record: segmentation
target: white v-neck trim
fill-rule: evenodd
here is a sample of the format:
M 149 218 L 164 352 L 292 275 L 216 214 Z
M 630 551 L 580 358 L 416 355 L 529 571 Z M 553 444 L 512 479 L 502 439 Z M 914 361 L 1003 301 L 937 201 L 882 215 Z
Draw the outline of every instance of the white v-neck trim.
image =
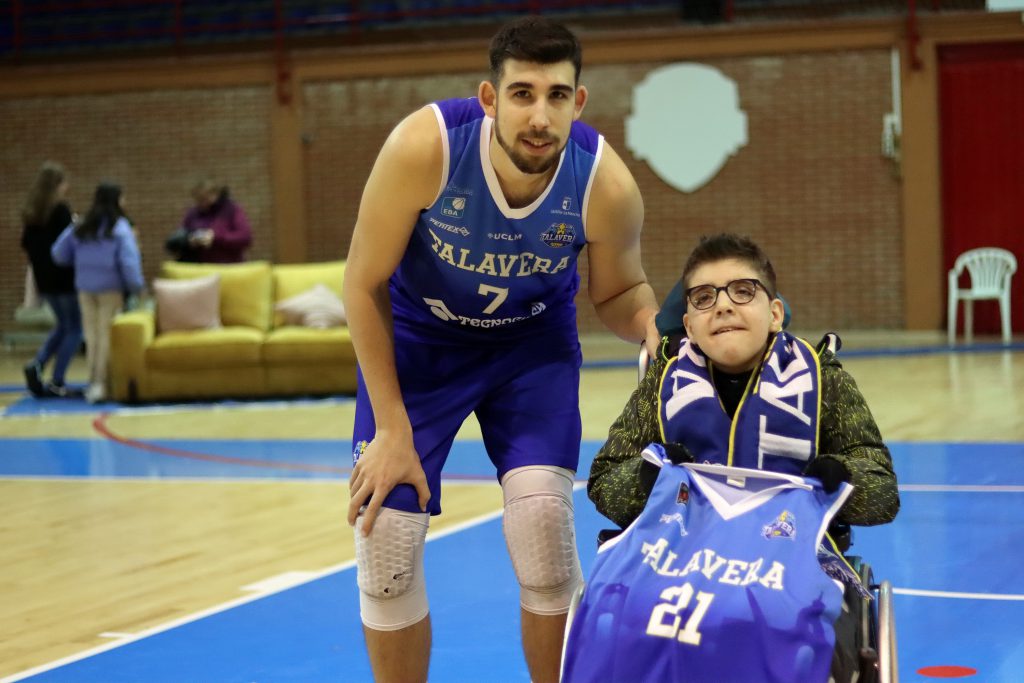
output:
M 690 470 L 695 483 L 722 518 L 726 520 L 731 520 L 762 505 L 784 490 L 795 488 L 813 490 L 813 487 L 803 482 L 800 478 L 780 473 L 765 471 L 756 471 L 756 474 L 751 474 L 751 470 L 717 465 L 687 464 L 683 465 Z M 709 478 L 701 474 L 701 472 L 743 478 L 756 477 L 762 479 L 778 480 L 777 485 L 762 489 L 732 503 L 726 500 L 710 483 Z
M 484 116 L 480 130 L 479 153 L 483 175 L 491 195 L 500 212 L 508 219 L 522 219 L 531 215 L 544 201 L 552 190 L 565 158 L 565 147 L 560 154 L 558 165 L 547 186 L 537 199 L 527 206 L 519 208 L 510 207 L 500 185 L 489 154 L 489 146 L 494 119 L 488 116 Z

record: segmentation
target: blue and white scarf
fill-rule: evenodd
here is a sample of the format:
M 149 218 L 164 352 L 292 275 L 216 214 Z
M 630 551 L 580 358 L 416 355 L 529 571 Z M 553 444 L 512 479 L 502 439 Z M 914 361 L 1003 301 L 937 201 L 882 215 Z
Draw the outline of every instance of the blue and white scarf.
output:
M 821 370 L 818 356 L 810 343 L 780 331 L 771 341 L 760 366 L 752 374 L 732 420 L 728 416 L 720 401 L 713 382 L 713 364 L 690 339 L 684 339 L 677 356 L 669 362 L 662 377 L 659 393 L 659 420 L 662 441 L 683 443 L 695 457 L 696 461 L 799 475 L 817 452 L 820 405 Z

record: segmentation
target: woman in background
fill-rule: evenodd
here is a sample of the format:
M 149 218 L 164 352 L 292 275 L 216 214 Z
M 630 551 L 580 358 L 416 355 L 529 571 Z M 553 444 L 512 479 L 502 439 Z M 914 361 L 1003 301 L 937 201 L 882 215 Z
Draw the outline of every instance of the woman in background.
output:
M 202 179 L 193 187 L 192 194 L 195 206 L 187 211 L 182 221 L 182 226 L 168 239 L 166 247 L 179 261 L 213 263 L 231 263 L 243 261 L 245 251 L 252 242 L 251 226 L 243 209 L 230 196 L 228 188 L 209 179 Z
M 64 168 L 58 163 L 47 161 L 42 166 L 31 189 L 21 213 L 23 225 L 21 245 L 28 256 L 37 290 L 53 311 L 56 323 L 32 361 L 23 368 L 28 389 L 35 397 L 61 397 L 81 394 L 65 386 L 65 373 L 81 342 L 82 336 L 81 316 L 75 288 L 73 268 L 56 265 L 51 256 L 51 248 L 58 237 L 72 222 L 72 213 L 65 199 L 69 185 Z M 42 378 L 44 367 L 55 358 L 50 381 L 44 385 Z
M 87 347 L 89 382 L 85 395 L 87 401 L 94 403 L 105 400 L 110 346 L 110 324 L 123 305 L 125 292 L 134 293 L 141 291 L 144 285 L 140 253 L 131 224 L 123 209 L 124 200 L 120 186 L 112 183 L 101 183 L 96 189 L 93 204 L 84 220 L 77 226 L 69 226 L 60 236 L 52 247 L 51 253 L 55 263 L 75 266 L 75 280 Z

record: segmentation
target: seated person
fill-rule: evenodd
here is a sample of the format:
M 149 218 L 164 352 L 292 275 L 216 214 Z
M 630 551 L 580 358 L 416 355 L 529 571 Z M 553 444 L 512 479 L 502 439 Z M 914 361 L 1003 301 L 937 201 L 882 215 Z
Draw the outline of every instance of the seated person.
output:
M 844 596 L 854 593 L 821 568 L 817 550 L 828 523 L 853 489 L 842 482 L 834 493 L 826 493 L 818 481 L 769 471 L 709 464 L 675 464 L 661 444 L 651 444 L 642 455 L 661 469 L 646 506 L 626 531 L 601 546 L 573 618 L 566 645 L 562 683 L 605 683 L 612 681 L 731 683 L 825 683 L 830 679 L 850 683 L 858 672 L 867 680 L 868 666 L 860 666 L 855 630 L 844 639 L 836 625 L 844 611 Z
M 840 482 L 849 481 L 855 490 L 838 514 L 838 521 L 855 525 L 876 525 L 892 521 L 900 507 L 897 486 L 890 455 L 864 398 L 831 349 L 824 344 L 816 351 L 806 342 L 781 331 L 784 307 L 776 297 L 775 270 L 757 244 L 734 235 L 720 235 L 703 239 L 686 262 L 682 278 L 688 307 L 682 319 L 688 338 L 663 338 L 660 357 L 652 360 L 641 383 L 609 430 L 609 438 L 596 455 L 588 480 L 588 494 L 598 510 L 621 527 L 628 526 L 642 511 L 659 469 L 641 458 L 641 451 L 650 443 L 667 444 L 677 458 L 810 476 L 821 479 L 826 490 L 834 491 Z M 781 363 L 803 363 L 812 369 L 812 385 L 802 399 L 810 422 L 802 450 L 777 455 L 770 444 L 761 457 L 757 441 L 760 415 L 774 409 L 773 396 L 765 396 L 759 381 L 766 369 L 779 376 Z M 780 447 L 788 441 L 775 439 Z
M 815 523 L 832 518 L 846 524 L 869 525 L 891 522 L 900 508 L 892 460 L 862 395 L 829 347 L 830 334 L 818 348 L 783 331 L 783 304 L 777 297 L 773 265 L 755 243 L 732 234 L 703 238 L 686 263 L 682 278 L 686 309 L 682 317 L 687 337 L 669 336 L 612 428 L 592 467 L 587 489 L 599 512 L 625 528 L 642 514 L 665 463 L 698 462 L 764 471 L 769 479 L 777 473 L 818 478 L 822 483 L 813 505 L 804 501 L 780 513 L 779 526 L 784 532 L 793 509 L 797 509 L 795 538 L 815 540 Z M 692 605 L 674 604 L 620 608 L 650 613 L 646 636 L 654 635 L 673 619 L 654 618 L 672 613 L 680 626 L 679 643 L 700 642 L 697 617 L 705 618 L 704 646 L 699 652 L 673 649 L 678 643 L 646 640 L 642 626 L 633 646 L 623 640 L 620 645 L 636 656 L 638 647 L 663 648 L 667 659 L 646 669 L 651 680 L 672 679 L 671 671 L 705 665 L 738 672 L 742 681 L 819 680 L 819 676 L 796 675 L 795 670 L 767 671 L 780 663 L 780 654 L 770 638 L 749 638 L 760 624 L 736 615 L 718 623 L 705 613 L 714 597 L 714 586 Z M 601 634 L 611 628 L 623 638 L 623 626 L 608 626 L 609 600 L 625 606 L 633 593 L 643 593 L 627 576 L 648 576 L 635 560 L 600 559 L 587 583 L 593 603 L 581 602 L 579 617 L 584 623 L 573 627 L 566 653 L 566 680 L 587 681 L 587 671 L 607 671 L 619 661 L 606 653 Z M 702 536 L 718 551 L 705 550 L 698 572 L 710 578 L 717 568 L 746 566 L 745 578 L 756 570 L 722 550 L 745 547 L 726 523 L 704 531 L 683 527 L 683 519 L 696 524 L 696 510 L 708 500 L 694 496 L 695 481 L 708 487 L 710 472 L 685 474 L 665 473 L 688 483 L 692 504 L 682 517 L 653 510 L 654 525 L 676 519 L 680 526 L 678 548 L 664 550 L 665 564 L 679 553 L 678 570 L 659 564 L 659 575 L 671 574 L 677 592 L 694 582 L 683 578 L 694 559 L 682 547 Z M 817 671 L 830 667 L 833 680 L 850 680 L 858 662 L 849 611 L 837 619 L 840 596 L 836 592 L 829 607 L 816 598 L 799 609 L 801 622 L 817 637 L 818 655 L 803 663 Z M 804 566 L 788 579 L 821 587 L 824 574 L 815 570 L 814 551 L 807 550 Z M 651 552 L 649 525 L 642 539 L 623 539 L 626 548 Z M 685 487 L 673 479 L 668 502 L 686 502 Z M 822 642 L 840 643 L 830 664 L 820 649 Z M 819 623 L 834 625 L 835 635 L 821 642 Z M 775 587 L 764 571 L 771 562 L 765 558 L 758 585 Z M 608 583 L 608 566 L 622 576 Z M 727 603 L 723 592 L 715 609 Z M 821 622 L 805 619 L 813 611 Z M 768 656 L 763 670 L 756 662 Z M 593 658 L 604 651 L 600 665 Z M 846 590 L 851 602 L 856 591 Z M 761 485 L 775 491 L 770 481 Z
M 227 187 L 208 178 L 197 181 L 192 190 L 192 195 L 195 205 L 185 213 L 181 225 L 166 241 L 166 248 L 178 261 L 208 263 L 237 263 L 245 260 L 245 252 L 252 244 L 252 230 L 245 212 L 237 202 L 233 200 Z

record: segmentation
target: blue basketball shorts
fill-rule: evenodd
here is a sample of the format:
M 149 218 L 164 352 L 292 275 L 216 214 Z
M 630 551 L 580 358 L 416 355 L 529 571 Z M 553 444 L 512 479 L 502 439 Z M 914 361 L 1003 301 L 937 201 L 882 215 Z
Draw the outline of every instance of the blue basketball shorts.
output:
M 551 465 L 575 471 L 578 466 L 581 432 L 579 405 L 579 382 L 582 357 L 578 341 L 554 351 L 550 341 L 525 341 L 512 346 L 490 347 L 432 344 L 396 340 L 396 364 L 403 400 L 412 425 L 414 444 L 424 470 L 431 493 L 428 512 L 440 515 L 441 473 L 459 427 L 474 412 L 480 425 L 485 448 L 499 479 L 509 470 L 528 465 Z M 353 436 L 353 462 L 361 450 L 360 444 L 374 439 L 375 422 L 363 377 L 360 371 Z M 400 483 L 385 499 L 384 506 L 411 512 L 420 512 L 414 486 Z

